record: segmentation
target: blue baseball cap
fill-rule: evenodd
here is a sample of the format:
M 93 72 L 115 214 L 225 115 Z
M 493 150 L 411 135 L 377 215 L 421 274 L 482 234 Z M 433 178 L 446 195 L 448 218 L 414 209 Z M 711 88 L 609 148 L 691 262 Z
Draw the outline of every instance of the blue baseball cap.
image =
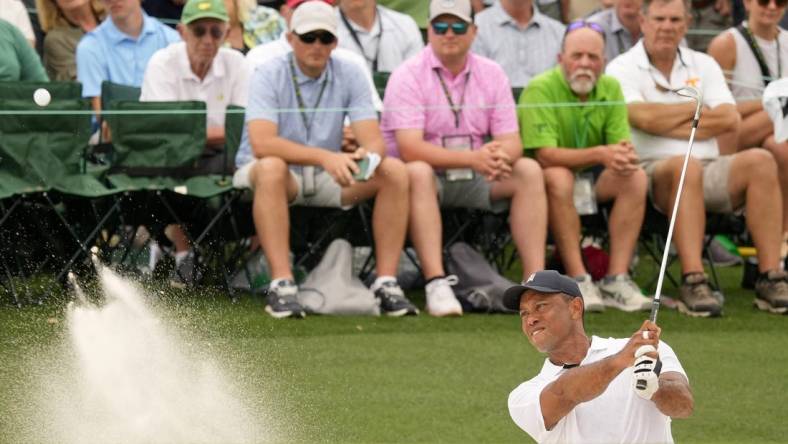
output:
M 541 293 L 563 293 L 571 297 L 582 297 L 578 284 L 575 280 L 560 273 L 554 270 L 543 270 L 530 275 L 528 279 L 519 285 L 512 286 L 504 292 L 503 299 L 503 305 L 512 310 L 519 311 L 521 295 L 527 290 L 532 290 Z

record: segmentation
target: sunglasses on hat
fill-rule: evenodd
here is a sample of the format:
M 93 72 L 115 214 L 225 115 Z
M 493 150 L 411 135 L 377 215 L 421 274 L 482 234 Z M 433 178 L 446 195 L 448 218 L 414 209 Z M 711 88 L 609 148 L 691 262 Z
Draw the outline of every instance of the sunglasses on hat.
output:
M 439 35 L 443 35 L 447 33 L 450 27 L 455 35 L 462 35 L 466 34 L 469 28 L 469 23 L 463 22 L 456 22 L 450 24 L 446 22 L 437 21 L 430 24 L 434 32 Z
M 589 22 L 581 19 L 582 20 L 577 20 L 567 25 L 565 32 L 565 36 L 571 32 L 583 28 L 588 28 L 600 33 L 604 38 L 605 34 L 604 29 L 598 24 L 593 22 Z M 787 0 L 780 0 L 785 1 Z
M 332 34 L 328 32 L 310 32 L 302 34 L 297 34 L 298 38 L 305 44 L 312 44 L 319 40 L 321 44 L 326 45 L 331 45 L 336 41 L 336 37 Z

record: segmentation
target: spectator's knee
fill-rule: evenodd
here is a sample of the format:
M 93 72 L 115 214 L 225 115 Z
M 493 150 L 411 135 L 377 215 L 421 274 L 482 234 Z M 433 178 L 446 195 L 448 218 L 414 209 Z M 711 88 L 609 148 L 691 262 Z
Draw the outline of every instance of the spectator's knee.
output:
M 701 162 L 694 158 L 690 158 L 688 162 L 685 178 L 685 184 L 693 183 L 702 184 L 703 172 L 703 166 Z M 673 183 L 677 185 L 679 183 L 684 160 L 684 156 L 675 156 L 667 160 L 670 170 Z
M 767 150 L 759 148 L 753 148 L 738 154 L 738 156 L 744 156 L 745 165 L 744 170 L 752 178 L 768 179 L 772 177 L 777 178 L 777 166 L 774 156 Z
M 409 179 L 412 189 L 417 190 L 424 190 L 434 188 L 435 174 L 432 166 L 425 162 L 421 161 L 413 161 L 406 164 Z
M 572 171 L 567 168 L 561 167 L 550 167 L 543 170 L 546 192 L 551 199 L 570 199 L 573 197 L 574 189 L 574 175 Z
M 376 171 L 376 175 L 380 175 L 381 179 L 385 183 L 398 188 L 407 189 L 409 185 L 408 174 L 408 170 L 405 165 L 401 160 L 391 157 L 386 157 L 381 162 Z
M 521 158 L 516 160 L 512 166 L 512 173 L 515 178 L 522 183 L 529 182 L 533 182 L 542 183 L 544 180 L 543 171 L 540 165 L 534 160 L 530 158 Z
M 289 172 L 287 163 L 279 157 L 266 157 L 256 161 L 250 172 L 250 181 L 256 189 L 263 187 L 269 187 L 273 184 L 285 184 Z
M 646 173 L 642 168 L 639 168 L 630 175 L 628 179 L 627 188 L 632 194 L 645 197 L 647 193 L 648 185 L 648 177 Z

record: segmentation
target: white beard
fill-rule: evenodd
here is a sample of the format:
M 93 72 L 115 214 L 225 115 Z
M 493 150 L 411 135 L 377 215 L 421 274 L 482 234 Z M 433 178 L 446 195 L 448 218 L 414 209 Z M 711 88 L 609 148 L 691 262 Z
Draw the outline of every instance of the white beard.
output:
M 593 71 L 586 69 L 579 69 L 570 75 L 568 81 L 571 90 L 578 95 L 587 95 L 594 87 L 597 79 Z M 590 78 L 584 77 L 579 77 L 582 76 L 587 76 Z

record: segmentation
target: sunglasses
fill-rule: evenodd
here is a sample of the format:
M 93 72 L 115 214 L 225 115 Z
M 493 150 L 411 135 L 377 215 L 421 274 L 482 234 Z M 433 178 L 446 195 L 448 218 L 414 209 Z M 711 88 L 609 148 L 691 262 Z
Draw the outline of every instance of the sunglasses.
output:
M 304 34 L 296 34 L 301 41 L 306 44 L 312 44 L 319 40 L 321 44 L 326 45 L 331 45 L 336 41 L 336 37 L 332 34 L 328 32 L 309 32 Z
M 456 22 L 450 24 L 446 22 L 432 22 L 431 26 L 434 32 L 439 35 L 443 35 L 447 33 L 450 27 L 454 35 L 462 35 L 466 34 L 469 28 L 469 23 L 463 22 Z
M 193 35 L 198 38 L 201 38 L 207 34 L 205 33 L 210 33 L 211 38 L 215 40 L 221 39 L 224 35 L 224 29 L 221 28 L 223 27 L 217 26 L 194 25 L 189 27 Z
M 757 0 L 758 5 L 765 8 L 768 7 L 771 2 L 774 1 L 776 7 L 778 8 L 782 8 L 788 5 L 788 0 Z
M 593 30 L 605 37 L 605 32 L 603 28 L 598 24 L 593 22 L 589 22 L 581 19 L 570 23 L 566 28 L 564 36 L 565 36 L 571 32 L 583 28 L 588 28 Z M 779 0 L 782 1 L 788 1 L 788 0 Z

